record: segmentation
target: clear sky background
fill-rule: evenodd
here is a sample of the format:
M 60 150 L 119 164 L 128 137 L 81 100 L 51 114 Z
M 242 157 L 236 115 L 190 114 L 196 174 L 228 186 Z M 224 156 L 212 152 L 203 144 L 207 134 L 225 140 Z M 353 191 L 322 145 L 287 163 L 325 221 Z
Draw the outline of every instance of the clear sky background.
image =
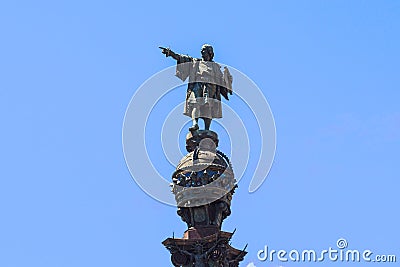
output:
M 211 43 L 215 50 L 215 60 L 236 67 L 255 81 L 267 98 L 275 118 L 277 133 L 277 149 L 274 164 L 267 179 L 258 191 L 250 195 L 247 190 L 251 177 L 243 177 L 233 200 L 232 213 L 222 227 L 227 231 L 237 230 L 232 240 L 235 247 L 242 248 L 248 243 L 248 254 L 241 266 L 254 262 L 255 266 L 309 266 L 314 264 L 258 262 L 256 253 L 266 245 L 273 249 L 309 249 L 320 250 L 336 246 L 337 238 L 346 238 L 351 249 L 369 249 L 378 254 L 395 254 L 400 261 L 399 225 L 400 77 L 400 1 L 333 1 L 261 1 L 257 3 L 225 1 L 142 1 L 4 1 L 0 3 L 0 163 L 0 267 L 171 266 L 169 252 L 160 244 L 166 237 L 182 235 L 185 225 L 176 214 L 176 208 L 161 204 L 145 194 L 132 179 L 124 161 L 121 142 L 122 123 L 127 106 L 136 89 L 153 74 L 175 63 L 162 55 L 157 47 L 161 45 L 169 46 L 176 51 L 198 57 L 202 43 Z M 345 266 L 349 264 L 323 262 L 315 266 Z M 168 179 L 172 171 L 166 167 L 165 172 Z M 138 125 L 138 132 L 145 126 Z

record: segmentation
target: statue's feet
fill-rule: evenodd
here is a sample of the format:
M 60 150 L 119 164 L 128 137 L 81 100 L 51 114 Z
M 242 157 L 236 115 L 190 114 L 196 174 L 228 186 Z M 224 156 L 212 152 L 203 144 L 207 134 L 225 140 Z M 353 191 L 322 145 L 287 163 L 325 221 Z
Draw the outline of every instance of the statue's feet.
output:
M 192 126 L 189 128 L 189 131 L 194 132 L 192 131 L 197 131 L 199 128 L 198 124 L 196 124 Z

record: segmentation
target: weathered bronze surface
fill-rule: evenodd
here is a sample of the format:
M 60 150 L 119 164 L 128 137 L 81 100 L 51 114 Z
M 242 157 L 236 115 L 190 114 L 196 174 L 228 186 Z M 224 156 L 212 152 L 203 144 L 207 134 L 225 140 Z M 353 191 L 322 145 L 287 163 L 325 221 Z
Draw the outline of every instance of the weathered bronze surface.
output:
M 209 130 L 211 122 L 213 118 L 222 118 L 221 95 L 229 101 L 228 95 L 232 93 L 232 78 L 227 67 L 224 67 L 224 73 L 222 73 L 220 65 L 213 61 L 214 54 L 213 47 L 207 44 L 203 44 L 201 51 L 202 58 L 196 58 L 176 53 L 169 48 L 159 47 L 167 57 L 171 57 L 177 61 L 176 76 L 183 81 L 189 78 L 186 96 L 186 102 L 184 110 L 184 114 L 192 118 L 193 125 L 188 130 L 195 131 L 199 129 L 198 120 L 200 118 L 204 119 L 205 130 Z
M 221 231 L 203 238 L 182 239 L 178 238 L 169 238 L 163 241 L 163 245 L 171 252 L 171 260 L 174 266 L 193 267 L 237 267 L 240 261 L 242 261 L 247 253 L 245 250 L 247 246 L 242 250 L 234 249 L 229 243 L 233 235 L 233 233 Z
M 184 233 L 183 238 L 168 238 L 162 242 L 171 254 L 171 261 L 174 266 L 185 267 L 237 267 L 247 253 L 245 249 L 239 250 L 230 246 L 229 242 L 234 233 L 225 232 L 221 230 L 223 221 L 231 214 L 231 202 L 234 192 L 237 187 L 231 162 L 227 156 L 217 149 L 219 142 L 218 134 L 209 130 L 212 119 L 222 117 L 221 100 L 221 95 L 228 100 L 228 94 L 232 94 L 232 77 L 226 67 L 223 74 L 219 65 L 212 61 L 214 56 L 213 48 L 209 45 L 203 45 L 201 52 L 201 59 L 175 53 L 168 48 L 161 47 L 162 53 L 177 60 L 176 74 L 183 82 L 189 77 L 184 114 L 192 118 L 193 125 L 189 128 L 190 132 L 186 135 L 186 147 L 188 154 L 182 158 L 172 176 L 171 186 L 178 208 L 177 213 L 187 225 L 187 229 Z M 199 117 L 204 120 L 205 130 L 199 130 L 198 121 Z

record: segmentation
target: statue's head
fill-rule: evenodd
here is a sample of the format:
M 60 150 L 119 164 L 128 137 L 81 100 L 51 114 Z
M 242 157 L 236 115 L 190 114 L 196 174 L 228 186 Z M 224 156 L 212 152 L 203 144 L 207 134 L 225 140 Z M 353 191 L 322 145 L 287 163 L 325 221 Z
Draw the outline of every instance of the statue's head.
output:
M 212 46 L 208 44 L 204 44 L 202 47 L 201 52 L 203 60 L 207 61 L 211 61 L 213 59 L 214 55 L 213 48 Z

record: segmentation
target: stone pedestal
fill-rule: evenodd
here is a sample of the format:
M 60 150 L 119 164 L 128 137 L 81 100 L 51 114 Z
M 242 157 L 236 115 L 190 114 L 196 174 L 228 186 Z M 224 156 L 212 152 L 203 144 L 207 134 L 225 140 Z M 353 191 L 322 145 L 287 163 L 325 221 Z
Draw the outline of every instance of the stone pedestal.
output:
M 228 157 L 217 149 L 219 140 L 216 132 L 205 130 L 188 133 L 186 140 L 186 147 L 188 154 L 181 160 L 172 176 L 172 181 L 171 185 L 178 207 L 177 213 L 187 225 L 187 229 L 184 233 L 182 238 L 168 238 L 162 242 L 171 253 L 171 261 L 174 266 L 191 267 L 229 267 L 238 266 L 247 252 L 233 248 L 228 244 L 234 233 L 221 231 L 222 221 L 232 213 L 230 207 L 232 197 L 237 186 L 231 164 Z

